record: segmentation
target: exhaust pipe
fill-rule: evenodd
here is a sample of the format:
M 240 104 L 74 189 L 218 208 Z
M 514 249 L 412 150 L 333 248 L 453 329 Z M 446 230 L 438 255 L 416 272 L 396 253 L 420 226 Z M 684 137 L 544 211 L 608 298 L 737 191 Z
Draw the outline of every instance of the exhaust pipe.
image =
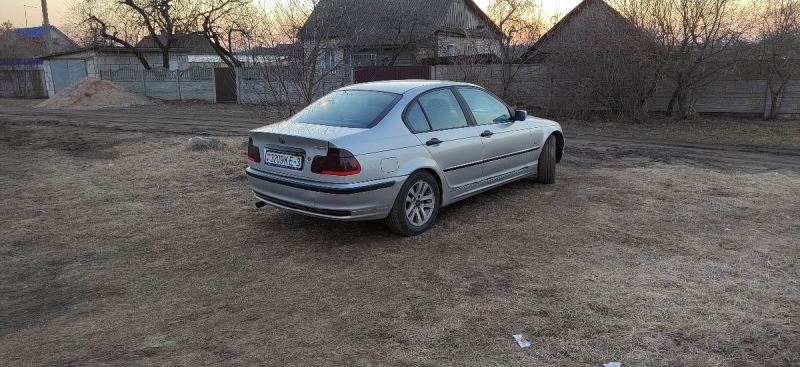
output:
M 257 208 L 261 208 L 267 205 L 268 204 L 262 201 L 257 201 L 255 204 L 255 205 Z

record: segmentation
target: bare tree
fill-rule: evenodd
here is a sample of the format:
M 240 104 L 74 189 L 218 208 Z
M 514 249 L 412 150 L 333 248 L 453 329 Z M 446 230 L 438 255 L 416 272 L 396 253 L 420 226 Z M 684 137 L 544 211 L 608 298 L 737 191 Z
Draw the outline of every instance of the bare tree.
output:
M 151 67 L 140 49 L 136 45 L 142 35 L 146 35 L 149 39 L 148 43 L 154 44 L 161 52 L 162 67 L 169 68 L 171 50 L 177 46 L 180 36 L 191 34 L 203 34 L 208 38 L 215 50 L 226 63 L 233 66 L 237 63 L 231 52 L 219 40 L 218 27 L 231 15 L 236 14 L 242 8 L 251 4 L 251 0 L 84 0 L 71 7 L 72 16 L 81 20 L 90 33 L 131 50 L 148 71 Z
M 0 24 L 0 58 L 8 58 L 17 57 L 19 44 L 17 35 L 14 32 L 14 28 L 12 22 L 7 21 Z
M 768 94 L 767 106 L 764 113 L 764 119 L 774 119 L 779 112 L 785 90 L 790 80 L 800 75 L 800 0 L 760 0 L 755 3 L 756 24 L 758 37 L 755 47 L 758 58 L 758 71 L 767 80 Z
M 91 15 L 87 18 L 87 22 L 93 23 L 91 27 L 95 27 L 101 37 L 117 43 L 130 50 L 137 58 L 144 67 L 145 69 L 150 70 L 152 69 L 143 52 L 125 39 L 118 37 L 118 32 L 109 33 L 109 28 L 105 22 L 93 15 Z M 167 54 L 163 57 L 167 59 L 164 63 L 165 68 L 169 68 L 169 55 L 167 50 Z
M 36 58 L 47 52 L 44 40 L 38 37 L 29 36 L 22 33 L 15 32 L 13 24 L 8 21 L 0 24 L 0 58 L 16 59 L 17 58 Z
M 354 1 L 327 2 L 323 9 L 318 0 L 277 0 L 265 15 L 265 25 L 259 38 L 264 40 L 263 46 L 271 50 L 266 60 L 262 63 L 264 71 L 263 78 L 275 102 L 288 108 L 289 114 L 293 114 L 300 105 L 307 105 L 327 91 L 340 86 L 343 79 L 344 50 L 350 45 L 350 38 L 342 36 L 355 34 L 356 30 L 351 23 Z
M 136 16 L 126 9 L 118 6 L 109 0 L 85 0 L 71 4 L 67 28 L 69 36 L 82 46 L 107 46 L 121 43 L 113 40 L 117 38 L 133 45 L 144 36 L 146 31 L 141 23 L 137 21 Z M 92 17 L 100 19 L 101 22 L 94 21 Z M 104 33 L 109 35 L 104 37 Z
M 683 119 L 692 113 L 694 101 L 692 97 L 694 90 L 711 82 L 726 69 L 735 64 L 738 43 L 746 33 L 750 25 L 742 20 L 742 8 L 738 0 L 616 0 L 612 2 L 620 12 L 645 32 L 660 49 L 653 61 L 658 64 L 654 69 L 672 82 L 672 90 L 667 107 L 667 111 Z
M 435 12 L 429 11 L 427 3 L 411 0 L 398 0 L 393 3 L 384 3 L 391 5 L 391 9 L 363 9 L 362 11 L 376 14 L 381 20 L 379 29 L 360 29 L 351 41 L 354 45 L 362 44 L 363 45 L 384 46 L 391 54 L 386 63 L 387 66 L 394 66 L 401 55 L 410 54 L 426 53 L 430 55 L 434 55 L 438 46 L 434 34 L 438 27 L 433 16 Z M 363 8 L 368 4 L 360 3 L 358 7 Z
M 0 37 L 6 37 L 13 33 L 14 27 L 12 23 L 9 21 L 5 21 L 7 22 L 0 23 Z
M 586 0 L 574 9 L 538 40 L 522 57 L 545 67 L 537 71 L 547 84 L 545 99 L 541 105 L 557 113 L 580 117 L 597 111 L 629 116 L 641 113 L 656 83 L 649 66 L 654 48 L 641 31 L 602 0 Z
M 215 52 L 225 64 L 231 67 L 239 67 L 243 65 L 233 52 L 235 46 L 245 46 L 257 27 L 258 22 L 253 21 L 259 14 L 251 0 L 193 0 L 191 9 L 186 28 L 192 29 L 194 34 L 201 34 L 207 39 Z M 235 45 L 232 40 L 235 33 L 239 37 Z
M 499 40 L 500 48 L 500 58 L 502 65 L 502 95 L 504 99 L 513 98 L 510 94 L 510 88 L 520 69 L 520 66 L 534 57 L 535 53 L 527 52 L 530 48 L 541 36 L 545 28 L 545 23 L 543 13 L 534 0 L 494 0 L 489 3 L 487 14 L 499 27 L 503 34 Z

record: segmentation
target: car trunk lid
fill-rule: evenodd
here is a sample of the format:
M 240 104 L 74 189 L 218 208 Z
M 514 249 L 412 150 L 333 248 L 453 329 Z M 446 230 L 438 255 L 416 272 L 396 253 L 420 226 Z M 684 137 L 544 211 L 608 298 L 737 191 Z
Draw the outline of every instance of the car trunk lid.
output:
M 312 161 L 316 156 L 325 156 L 335 139 L 361 132 L 368 129 L 318 125 L 288 122 L 283 122 L 251 131 L 250 136 L 253 145 L 259 153 L 260 162 L 250 162 L 251 167 L 267 172 L 284 175 L 329 182 L 345 182 L 343 177 L 323 175 L 311 171 Z

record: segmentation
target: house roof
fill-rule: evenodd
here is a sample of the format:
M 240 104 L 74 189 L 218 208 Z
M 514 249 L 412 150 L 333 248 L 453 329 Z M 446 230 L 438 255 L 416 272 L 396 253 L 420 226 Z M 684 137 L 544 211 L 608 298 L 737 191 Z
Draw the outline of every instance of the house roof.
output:
M 188 49 L 190 55 L 217 55 L 217 54 L 210 42 L 204 35 L 200 34 L 176 34 L 175 44 L 172 45 L 172 48 L 181 48 Z M 158 48 L 157 44 L 152 36 L 145 36 L 140 41 L 135 44 L 135 47 L 140 48 Z M 166 36 L 162 35 L 157 36 L 162 43 L 166 41 Z
M 53 43 L 52 45 L 55 52 L 60 52 L 72 49 L 76 49 L 80 47 L 79 45 L 54 26 L 50 25 L 51 35 Z M 14 34 L 22 38 L 29 37 L 43 42 L 45 30 L 44 26 L 37 26 L 39 27 L 15 28 L 14 30 Z M 27 44 L 30 49 L 30 47 L 37 48 L 34 50 L 28 50 L 34 54 L 34 55 L 46 52 L 44 43 L 35 45 Z
M 40 26 L 36 27 L 18 28 L 13 30 L 18 34 L 30 37 L 39 38 L 44 36 L 44 26 Z M 56 26 L 50 25 L 50 30 L 56 29 Z
M 0 58 L 0 65 L 7 66 L 33 66 L 42 65 L 42 60 L 35 58 Z
M 447 24 L 447 16 L 456 0 L 320 0 L 303 26 L 298 33 L 298 37 L 302 40 L 315 38 L 314 31 L 318 32 L 317 37 L 327 39 L 336 38 L 345 39 L 353 44 L 364 45 L 395 44 L 398 40 L 421 39 L 440 31 L 465 34 L 464 28 L 452 27 Z M 459 0 L 484 24 L 488 25 L 488 29 L 473 29 L 470 35 L 487 37 L 503 34 L 499 27 L 471 0 Z
M 44 60 L 56 58 L 61 56 L 65 56 L 92 51 L 109 54 L 132 53 L 130 49 L 124 47 L 110 46 L 90 46 L 77 49 L 55 53 L 41 57 Z M 161 50 L 157 48 L 137 48 L 145 54 L 161 54 Z M 171 48 L 169 52 L 179 54 L 187 54 L 189 50 L 182 48 Z
M 561 34 L 586 11 L 592 8 L 599 10 L 609 17 L 603 20 L 602 24 L 595 19 L 589 26 L 597 28 L 598 32 L 608 32 L 609 29 L 615 28 L 617 32 L 622 32 L 629 37 L 634 38 L 642 38 L 642 33 L 636 26 L 603 0 L 584 0 L 569 12 L 537 41 L 529 49 L 522 58 L 529 59 L 533 55 L 545 50 L 548 44 L 560 39 Z

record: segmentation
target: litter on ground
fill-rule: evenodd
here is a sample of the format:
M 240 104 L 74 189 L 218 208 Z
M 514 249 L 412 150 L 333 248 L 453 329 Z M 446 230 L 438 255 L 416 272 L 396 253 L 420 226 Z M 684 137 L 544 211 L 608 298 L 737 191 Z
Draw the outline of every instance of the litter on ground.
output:
M 530 342 L 525 339 L 522 335 L 523 334 L 515 334 L 517 335 L 513 335 L 513 336 L 519 345 L 519 346 L 523 348 L 527 348 L 531 346 Z

